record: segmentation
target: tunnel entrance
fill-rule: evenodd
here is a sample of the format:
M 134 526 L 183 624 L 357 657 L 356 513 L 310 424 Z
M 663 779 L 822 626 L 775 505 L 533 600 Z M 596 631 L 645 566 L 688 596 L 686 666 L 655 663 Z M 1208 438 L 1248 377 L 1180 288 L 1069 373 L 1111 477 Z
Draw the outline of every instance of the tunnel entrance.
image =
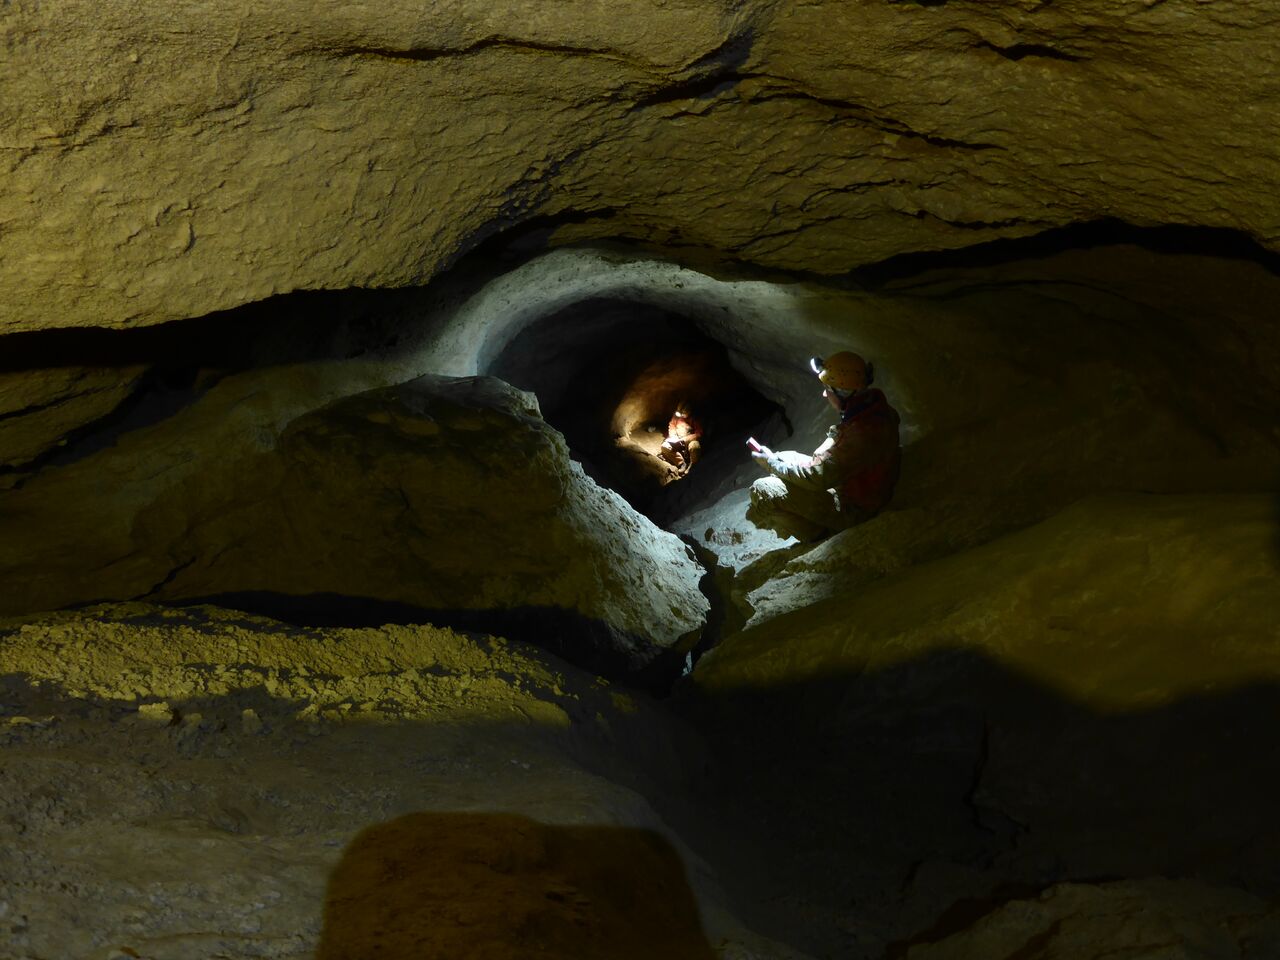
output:
M 771 444 L 791 433 L 782 408 L 760 395 L 732 365 L 727 347 L 702 333 L 691 320 L 654 306 L 614 299 L 584 300 L 530 325 L 515 337 L 486 372 L 537 395 L 545 419 L 564 435 L 574 456 L 595 481 L 618 492 L 637 510 L 662 526 L 719 498 L 736 484 L 740 472 L 751 466 L 744 442 L 749 435 Z M 683 434 L 683 443 L 664 444 L 670 435 Z

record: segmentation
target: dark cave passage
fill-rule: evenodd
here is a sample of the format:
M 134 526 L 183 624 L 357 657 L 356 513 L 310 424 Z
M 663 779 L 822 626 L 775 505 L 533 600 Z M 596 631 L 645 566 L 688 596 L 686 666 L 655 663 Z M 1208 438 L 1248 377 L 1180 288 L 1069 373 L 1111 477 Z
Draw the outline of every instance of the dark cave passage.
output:
M 707 335 L 689 318 L 650 304 L 611 298 L 579 301 L 530 324 L 482 372 L 537 395 L 544 418 L 564 435 L 575 458 L 593 479 L 617 493 L 661 527 L 717 499 L 738 484 L 747 465 L 743 444 L 750 434 L 771 445 L 793 434 L 785 409 L 761 395 L 731 363 L 729 345 Z M 428 303 L 423 289 L 294 291 L 225 311 L 148 328 L 124 330 L 63 329 L 11 336 L 0 362 L 0 374 L 54 366 L 99 370 L 136 371 L 133 385 L 116 408 L 71 430 L 61 443 L 24 462 L 0 463 L 0 474 L 15 473 L 20 487 L 30 472 L 77 461 L 113 444 L 122 435 L 173 416 L 226 376 L 252 369 L 304 363 L 393 356 L 432 322 L 422 317 Z M 686 472 L 677 471 L 657 457 L 671 415 L 679 404 L 687 404 L 703 433 L 700 461 Z
M 661 526 L 724 494 L 747 463 L 744 444 L 750 434 L 772 444 L 792 433 L 784 409 L 759 394 L 733 366 L 726 346 L 702 333 L 689 319 L 647 304 L 604 299 L 582 301 L 530 325 L 510 342 L 486 372 L 537 395 L 545 419 L 562 433 L 589 476 L 623 496 L 635 508 Z M 683 406 L 701 430 L 701 455 L 684 474 L 658 456 L 672 414 Z

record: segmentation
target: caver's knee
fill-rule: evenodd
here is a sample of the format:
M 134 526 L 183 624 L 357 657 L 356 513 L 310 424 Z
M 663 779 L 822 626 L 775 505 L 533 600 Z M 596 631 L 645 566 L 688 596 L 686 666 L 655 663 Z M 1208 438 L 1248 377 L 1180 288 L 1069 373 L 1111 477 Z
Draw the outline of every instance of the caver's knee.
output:
M 760 506 L 767 504 L 772 505 L 786 500 L 788 492 L 785 482 L 775 476 L 767 476 L 755 480 L 750 487 L 750 500 L 753 505 Z

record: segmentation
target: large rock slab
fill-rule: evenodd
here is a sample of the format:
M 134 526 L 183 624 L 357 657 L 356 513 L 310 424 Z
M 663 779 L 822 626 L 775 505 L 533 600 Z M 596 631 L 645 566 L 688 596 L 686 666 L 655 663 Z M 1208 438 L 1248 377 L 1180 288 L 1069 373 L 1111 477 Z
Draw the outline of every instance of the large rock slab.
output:
M 132 326 L 205 313 L 292 289 L 421 284 L 494 232 L 536 221 L 566 224 L 559 240 L 612 237 L 778 268 L 835 273 L 911 250 L 952 248 L 1107 217 L 1133 222 L 1204 225 L 1242 231 L 1274 249 L 1280 241 L 1276 95 L 1267 70 L 1280 27 L 1259 4 L 1088 0 L 1071 4 L 674 2 L 657 4 L 625 0 L 550 8 L 536 0 L 458 3 L 437 9 L 399 0 L 364 9 L 328 2 L 215 6 L 79 1 L 67 4 L 16 3 L 3 8 L 6 69 L 0 92 L 0 213 L 7 253 L 0 265 L 0 332 L 56 326 Z
M 676 536 L 659 531 L 614 494 L 595 485 L 570 458 L 562 438 L 539 418 L 534 400 L 498 381 L 427 378 L 334 399 L 334 377 L 350 385 L 359 381 L 324 371 L 284 369 L 230 377 L 178 416 L 123 436 L 115 446 L 70 465 L 46 469 L 1 502 L 7 532 L 0 549 L 4 613 L 57 608 L 90 600 L 145 598 L 173 601 L 216 596 L 301 617 L 433 620 L 534 636 L 601 670 L 635 670 L 697 635 L 709 605 L 697 587 L 702 571 Z
M 778 585 L 778 605 L 789 584 L 797 604 L 730 637 L 701 659 L 686 689 L 720 758 L 717 795 L 733 798 L 732 827 L 761 838 L 752 852 L 787 894 L 759 904 L 762 929 L 812 929 L 798 945 L 818 955 L 882 958 L 890 945 L 942 940 L 961 916 L 1061 884 L 1109 878 L 1179 877 L 1272 900 L 1280 890 L 1275 810 L 1280 801 L 1280 748 L 1263 731 L 1280 707 L 1280 552 L 1274 495 L 1104 496 L 1083 501 L 1045 521 L 936 560 L 922 557 L 947 539 L 945 531 L 928 538 L 912 516 L 874 520 L 805 569 L 795 560 Z M 1080 906 L 1079 931 L 1061 927 L 1062 944 L 1128 944 L 1114 912 L 1136 916 L 1143 905 L 1123 897 Z M 971 939 L 927 956 L 1006 956 Z M 965 518 L 934 515 L 960 542 L 974 531 Z M 1047 903 L 1022 943 L 1053 928 L 1054 908 Z M 1188 928 L 1212 928 L 1218 907 Z M 1034 910 L 1018 906 L 1001 921 L 1012 923 Z M 875 536 L 901 538 L 875 550 Z M 1157 905 L 1169 920 L 1179 908 Z
M 121 369 L 112 369 L 78 366 L 0 371 L 0 473 L 19 470 L 67 441 L 68 435 L 110 414 L 133 392 L 145 368 L 142 364 Z

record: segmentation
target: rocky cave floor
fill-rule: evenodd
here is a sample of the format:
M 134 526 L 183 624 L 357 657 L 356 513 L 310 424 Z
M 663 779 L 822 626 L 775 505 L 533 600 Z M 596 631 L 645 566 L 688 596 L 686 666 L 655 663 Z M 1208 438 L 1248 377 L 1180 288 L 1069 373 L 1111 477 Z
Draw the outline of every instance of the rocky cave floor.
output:
M 1276 960 L 1280 955 L 1280 159 L 1280 15 L 1259 0 L 661 0 L 223 4 L 6 0 L 0 9 L 0 706 L 0 960 L 667 960 Z M 811 548 L 780 542 L 745 523 L 748 432 L 775 449 L 813 450 L 832 420 L 804 361 L 848 348 L 866 355 L 902 420 L 903 474 L 890 510 Z M 615 441 L 690 402 L 707 427 L 696 472 L 657 489 Z
M 7 958 L 655 957 L 794 958 L 1274 957 L 1280 949 L 1280 836 L 1273 825 L 1280 789 L 1273 733 L 1280 693 L 1257 678 L 1280 673 L 1280 652 L 1243 639 L 1275 630 L 1276 601 L 1266 572 L 1275 508 L 1266 498 L 1135 498 L 1093 501 L 1027 530 L 872 585 L 853 608 L 840 596 L 801 604 L 738 636 L 736 658 L 714 651 L 664 699 L 609 682 L 532 645 L 415 624 L 359 629 L 302 628 L 207 606 L 106 605 L 0 623 L 4 668 L 0 891 Z M 1102 622 L 1166 614 L 1115 602 L 1139 570 L 1157 582 L 1162 605 L 1198 588 L 1175 651 L 1159 632 L 1118 658 Z M 806 640 L 830 630 L 831 606 L 897 639 L 856 669 Z M 809 578 L 876 533 L 868 526 L 791 557 L 787 576 Z M 1036 596 L 1047 590 L 1077 599 L 1043 624 Z M 745 669 L 791 679 L 760 684 L 734 674 Z M 1194 629 L 1200 612 L 1214 619 L 1214 630 Z

